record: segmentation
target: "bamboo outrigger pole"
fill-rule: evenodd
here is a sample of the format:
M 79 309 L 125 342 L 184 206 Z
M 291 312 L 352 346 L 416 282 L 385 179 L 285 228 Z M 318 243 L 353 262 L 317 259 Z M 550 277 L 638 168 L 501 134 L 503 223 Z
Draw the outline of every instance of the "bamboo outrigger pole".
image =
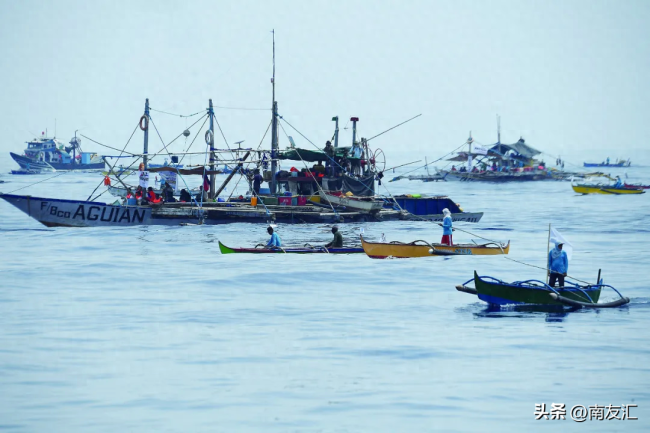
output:
M 550 274 L 549 263 L 548 256 L 549 258 L 550 250 L 550 241 L 551 227 L 551 223 L 549 223 L 548 239 L 547 243 L 547 247 L 546 264 L 547 264 L 546 269 L 547 271 L 546 280 L 545 280 L 548 285 L 549 282 Z
M 247 153 L 243 156 L 242 160 L 238 164 L 232 171 L 223 183 L 220 188 L 216 191 L 215 198 L 220 194 L 232 178 L 239 170 L 243 165 L 243 162 L 247 159 L 251 152 L 252 151 L 247 151 Z
M 421 116 L 423 114 L 419 114 L 415 116 L 390 128 L 366 140 L 367 141 L 369 141 L 380 136 L 387 132 L 413 120 L 416 118 Z
M 110 166 L 112 165 L 106 160 L 106 156 L 102 156 L 102 158 L 107 165 L 108 165 L 110 169 L 109 173 L 113 172 L 114 173 L 115 173 L 115 178 L 128 190 L 129 188 L 122 180 L 119 175 L 119 174 L 115 172 L 115 171 L 114 166 Z

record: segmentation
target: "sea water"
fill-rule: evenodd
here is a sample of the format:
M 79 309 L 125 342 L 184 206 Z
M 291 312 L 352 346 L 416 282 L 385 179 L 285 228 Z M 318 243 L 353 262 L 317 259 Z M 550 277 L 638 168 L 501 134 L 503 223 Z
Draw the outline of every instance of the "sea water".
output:
M 455 242 L 511 241 L 509 256 L 466 256 L 373 260 L 364 255 L 220 255 L 217 240 L 234 247 L 250 247 L 267 240 L 266 226 L 249 224 L 115 228 L 47 228 L 0 200 L 0 431 L 112 432 L 119 431 L 191 432 L 272 431 L 283 432 L 526 431 L 647 431 L 650 426 L 650 374 L 648 268 L 650 252 L 650 194 L 625 196 L 575 195 L 567 181 L 496 184 L 447 182 L 427 183 L 404 180 L 382 184 L 379 192 L 448 195 L 467 211 L 486 213 L 478 224 L 456 223 Z M 493 311 L 474 296 L 456 291 L 454 287 L 472 278 L 474 271 L 508 281 L 545 278 L 549 222 L 575 246 L 568 274 L 594 283 L 600 268 L 604 282 L 618 288 L 632 303 L 621 308 L 567 312 Z M 86 199 L 103 178 L 95 173 L 69 173 L 60 176 L 2 176 L 1 190 L 47 197 Z M 428 221 L 339 224 L 346 241 L 356 243 L 361 229 L 368 239 L 440 241 L 441 227 Z M 324 244 L 332 238 L 329 225 L 279 225 L 276 229 L 285 245 Z M 575 406 L 628 406 L 634 420 L 572 421 L 571 410 Z M 548 413 L 553 403 L 565 404 L 566 420 L 536 420 L 536 404 L 544 404 Z M 615 169 L 637 181 L 650 183 L 646 168 Z M 615 299 L 615 293 L 603 293 L 602 300 Z M 106 193 L 97 200 L 115 201 Z

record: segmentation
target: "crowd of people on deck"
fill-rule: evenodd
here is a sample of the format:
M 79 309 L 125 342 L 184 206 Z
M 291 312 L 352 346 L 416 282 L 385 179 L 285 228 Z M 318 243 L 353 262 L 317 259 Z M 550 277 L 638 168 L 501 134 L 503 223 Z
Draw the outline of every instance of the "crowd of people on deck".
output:
M 167 203 L 180 202 L 189 202 L 193 200 L 191 196 L 185 188 L 180 191 L 180 198 L 176 199 L 174 196 L 174 188 L 168 183 L 162 183 L 160 193 L 156 193 L 152 187 L 143 188 L 142 186 L 137 186 L 135 192 L 129 187 L 127 188 L 125 196 L 126 201 L 125 204 L 130 205 L 146 205 Z
M 459 169 L 453 164 L 450 171 L 454 172 L 465 173 L 469 172 L 474 173 L 497 172 L 517 172 L 533 170 L 546 170 L 546 164 L 544 161 L 538 162 L 531 166 L 527 166 L 522 160 L 504 160 L 498 165 L 495 159 L 490 166 L 487 162 L 480 162 L 479 165 L 475 165 L 470 169 L 465 165 L 461 165 Z

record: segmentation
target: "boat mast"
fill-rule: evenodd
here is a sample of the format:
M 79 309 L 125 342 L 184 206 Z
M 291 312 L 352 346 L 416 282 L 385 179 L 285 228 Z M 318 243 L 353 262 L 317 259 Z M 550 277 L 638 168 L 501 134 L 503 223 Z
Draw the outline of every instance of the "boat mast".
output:
M 546 257 L 547 271 L 546 279 L 545 280 L 547 284 L 549 283 L 550 275 L 550 270 L 548 260 L 549 262 L 550 246 L 551 224 L 551 223 L 549 223 L 548 239 L 547 244 L 547 253 Z
M 145 107 L 144 117 L 145 117 L 144 140 L 143 157 L 144 171 L 147 171 L 148 157 L 148 126 L 150 114 L 149 104 L 149 100 L 150 99 L 146 98 Z
M 209 198 L 214 200 L 215 186 L 215 162 L 214 135 L 214 113 L 212 99 L 209 99 L 209 108 L 208 110 L 210 122 L 209 131 L 209 136 L 210 156 L 210 172 L 211 170 L 210 179 Z
M 357 117 L 351 117 L 350 120 L 352 121 L 353 125 L 353 130 L 352 143 L 353 146 L 356 141 L 356 134 L 357 130 L 356 125 L 359 120 L 359 118 Z
M 472 159 L 472 146 L 473 140 L 472 135 L 470 130 L 469 135 L 468 141 L 469 146 L 469 150 L 467 164 L 468 171 L 471 171 Z
M 73 157 L 72 162 L 73 164 L 76 163 L 76 148 L 78 144 L 77 137 L 77 131 L 79 130 L 75 130 L 75 136 L 73 146 Z
M 274 30 L 272 31 L 273 37 L 273 76 L 271 80 L 272 84 L 272 129 L 271 172 L 271 185 L 270 183 L 271 194 L 276 194 L 277 190 L 277 182 L 276 178 L 277 166 L 278 137 L 277 124 L 277 103 L 275 99 L 275 49 Z
M 500 117 L 497 113 L 497 133 L 498 135 L 497 144 L 500 144 Z
M 427 175 L 430 176 L 430 172 L 429 171 L 427 158 L 425 155 L 425 166 L 427 171 Z
M 337 148 L 338 148 L 338 144 L 339 128 L 339 120 L 338 116 L 336 116 L 331 119 L 336 122 L 335 126 L 334 143 L 334 147 Z

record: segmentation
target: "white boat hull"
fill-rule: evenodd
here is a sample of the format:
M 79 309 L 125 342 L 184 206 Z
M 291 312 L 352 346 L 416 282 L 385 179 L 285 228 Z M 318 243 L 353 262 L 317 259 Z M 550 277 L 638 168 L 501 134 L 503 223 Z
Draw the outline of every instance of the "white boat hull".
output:
M 113 226 L 130 226 L 151 224 L 152 208 L 137 206 L 121 206 L 102 203 L 84 201 L 66 200 L 2 194 L 0 197 L 36 220 L 48 227 L 90 227 Z
M 345 196 L 339 196 L 328 194 L 321 194 L 321 198 L 333 204 L 348 207 L 346 208 L 361 210 L 370 212 L 374 211 L 378 211 L 382 209 L 384 203 L 381 201 L 366 201 L 353 198 Z

